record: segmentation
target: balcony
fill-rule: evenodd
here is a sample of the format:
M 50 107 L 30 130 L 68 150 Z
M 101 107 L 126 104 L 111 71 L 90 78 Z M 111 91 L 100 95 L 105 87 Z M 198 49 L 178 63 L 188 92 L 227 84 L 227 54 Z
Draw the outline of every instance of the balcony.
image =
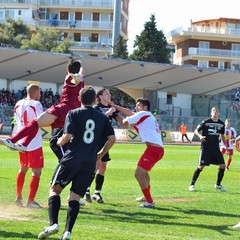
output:
M 108 8 L 112 9 L 114 6 L 113 0 L 105 0 L 101 1 L 95 0 L 71 0 L 0 0 L 0 5 L 1 3 L 8 4 L 14 4 L 18 3 L 23 4 L 38 4 L 40 8 L 42 6 L 40 5 L 49 6 L 56 6 L 60 7 L 64 6 L 83 7 L 87 8 L 91 7 L 104 8 Z
M 73 46 L 70 48 L 75 49 L 87 49 L 96 50 L 100 51 L 98 50 L 111 51 L 112 49 L 112 48 L 110 44 L 106 44 L 99 42 L 75 42 Z M 109 43 L 112 41 L 110 40 L 107 42 Z
M 89 8 L 91 7 L 98 8 L 108 8 L 112 9 L 114 6 L 113 0 L 106 0 L 102 1 L 94 0 L 91 1 L 91 0 L 70 0 L 39 0 L 39 5 L 50 6 L 69 6 Z
M 38 4 L 38 0 L 0 0 L 0 4 L 16 4 L 20 5 L 25 4 L 31 4 L 36 5 Z
M 167 38 L 174 38 L 174 37 L 182 35 L 182 36 L 187 35 L 195 35 L 197 34 L 202 35 L 204 32 L 204 34 L 213 35 L 222 35 L 226 37 L 240 37 L 240 29 L 224 28 L 215 28 L 204 26 L 192 26 L 188 27 L 185 27 L 187 28 L 181 27 L 177 28 L 166 34 Z
M 218 49 L 214 49 L 198 48 L 194 48 L 192 47 L 188 49 L 188 55 L 203 56 L 219 58 L 237 59 L 240 59 L 240 51 L 226 50 Z
M 58 27 L 62 29 L 62 28 L 66 28 L 85 29 L 91 29 L 112 30 L 113 28 L 113 23 L 108 21 L 91 21 L 73 20 L 63 20 L 55 19 L 43 20 L 41 19 L 37 21 L 38 23 L 37 25 L 40 27 Z

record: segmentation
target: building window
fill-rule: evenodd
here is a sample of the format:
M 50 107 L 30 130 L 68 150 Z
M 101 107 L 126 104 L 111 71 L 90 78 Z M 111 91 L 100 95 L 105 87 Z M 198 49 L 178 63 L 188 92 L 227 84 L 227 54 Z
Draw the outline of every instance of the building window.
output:
M 224 69 L 225 67 L 225 62 L 221 61 L 219 61 L 218 64 L 218 69 Z
M 22 12 L 21 10 L 18 10 L 18 15 L 20 16 Z
M 240 54 L 240 44 L 232 44 L 232 48 L 231 55 L 232 57 L 236 57 L 239 58 Z
M 100 15 L 99 13 L 93 13 L 93 21 L 99 21 Z
M 63 20 L 68 20 L 68 18 L 69 12 L 60 12 L 60 19 Z
M 167 104 L 172 104 L 173 103 L 173 99 L 171 94 L 167 94 Z
M 76 41 L 80 42 L 81 40 L 81 33 L 74 33 L 74 41 Z
M 0 19 L 3 19 L 4 17 L 4 11 L 2 10 L 0 10 Z
M 98 42 L 98 36 L 99 38 L 98 34 L 93 33 L 92 35 L 91 33 L 91 42 Z
M 209 42 L 199 41 L 199 54 L 202 55 L 209 55 L 209 47 L 210 43 Z
M 198 63 L 198 67 L 201 68 L 208 68 L 208 61 L 199 60 Z
M 82 12 L 75 12 L 75 20 L 82 20 Z
M 14 10 L 6 10 L 5 13 L 5 18 L 14 18 Z

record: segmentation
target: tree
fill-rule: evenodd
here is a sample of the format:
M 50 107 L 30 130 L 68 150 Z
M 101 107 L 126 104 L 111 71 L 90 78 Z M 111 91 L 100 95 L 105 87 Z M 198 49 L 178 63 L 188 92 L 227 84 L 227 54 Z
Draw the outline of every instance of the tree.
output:
M 137 34 L 136 39 L 134 42 L 134 48 L 137 47 L 130 56 L 129 58 L 132 60 L 136 60 L 150 62 L 166 63 L 170 63 L 170 51 L 167 47 L 167 41 L 162 30 L 160 31 L 157 30 L 155 19 L 155 15 L 151 15 L 150 20 L 150 21 L 145 23 L 144 28 L 144 29 L 139 36 Z
M 30 29 L 22 20 L 18 20 L 16 21 L 10 18 L 8 18 L 7 20 L 6 18 L 6 23 L 2 23 L 0 26 L 1 29 L 2 27 L 3 33 L 0 37 L 0 42 L 2 46 L 12 47 L 16 48 L 20 48 L 22 44 L 22 40 L 31 38 L 30 37 Z
M 124 39 L 122 35 L 119 35 L 116 45 L 113 46 L 113 52 L 112 57 L 115 58 L 128 59 L 127 41 L 128 40 Z
M 61 39 L 61 33 L 59 30 L 55 29 L 46 30 L 42 29 L 39 28 L 35 34 L 33 34 L 30 40 L 24 40 L 23 39 L 21 48 L 26 49 L 32 49 L 42 51 L 52 52 L 71 53 L 70 47 L 74 44 L 74 42 L 68 39 L 64 39 L 64 41 L 60 41 Z

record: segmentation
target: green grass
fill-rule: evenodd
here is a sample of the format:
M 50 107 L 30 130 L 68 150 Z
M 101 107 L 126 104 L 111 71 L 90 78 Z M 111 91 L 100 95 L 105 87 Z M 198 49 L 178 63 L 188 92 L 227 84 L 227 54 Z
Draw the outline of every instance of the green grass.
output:
M 240 230 L 231 227 L 240 220 L 239 192 L 240 155 L 235 151 L 230 171 L 225 172 L 225 176 L 222 183 L 229 191 L 225 193 L 220 192 L 213 189 L 216 180 L 217 166 L 211 166 L 204 169 L 199 178 L 196 185 L 197 192 L 189 192 L 188 188 L 193 172 L 196 168 L 199 151 L 199 146 L 189 146 L 185 145 L 177 146 L 165 146 L 165 156 L 154 168 L 150 173 L 151 177 L 152 194 L 156 205 L 156 209 L 144 209 L 138 208 L 135 198 L 141 196 L 141 191 L 134 177 L 134 173 L 137 161 L 146 146 L 140 144 L 115 144 L 111 152 L 112 161 L 109 162 L 102 195 L 104 196 L 105 204 L 91 203 L 81 208 L 72 235 L 72 240 L 136 240 L 140 239 L 163 240 L 217 240 L 221 239 L 228 240 L 240 239 Z M 0 145 L 0 167 L 1 171 L 0 180 L 0 239 L 36 239 L 39 232 L 48 225 L 47 202 L 50 181 L 57 161 L 45 141 L 44 145 L 45 167 L 42 174 L 40 186 L 36 200 L 42 204 L 45 208 L 33 210 L 14 206 L 15 194 L 15 180 L 19 165 L 18 160 L 18 154 Z M 59 239 L 65 224 L 67 199 L 69 187 L 62 192 L 62 201 L 64 205 L 60 211 L 59 217 L 60 233 L 48 238 L 53 240 Z M 27 176 L 23 196 L 26 201 L 30 171 Z

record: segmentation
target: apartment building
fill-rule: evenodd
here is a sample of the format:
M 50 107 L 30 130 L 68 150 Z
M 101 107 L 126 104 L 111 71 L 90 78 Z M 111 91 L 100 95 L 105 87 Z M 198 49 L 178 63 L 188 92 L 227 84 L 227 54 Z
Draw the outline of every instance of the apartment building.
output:
M 112 51 L 112 46 L 115 44 L 119 34 L 123 35 L 127 40 L 128 32 L 129 10 L 129 0 L 0 0 L 0 22 L 4 22 L 6 18 L 12 18 L 16 20 L 21 19 L 33 30 L 37 27 L 48 29 L 51 28 L 55 28 L 61 31 L 62 39 L 67 38 L 73 39 L 75 43 L 71 50 L 77 54 L 95 56 L 103 56 L 107 57 Z
M 210 19 L 193 22 L 188 27 L 175 29 L 168 34 L 167 38 L 169 43 L 175 44 L 175 52 L 173 60 L 173 63 L 178 65 L 195 66 L 202 68 L 213 68 L 235 70 L 240 70 L 240 19 L 224 18 L 217 19 Z

